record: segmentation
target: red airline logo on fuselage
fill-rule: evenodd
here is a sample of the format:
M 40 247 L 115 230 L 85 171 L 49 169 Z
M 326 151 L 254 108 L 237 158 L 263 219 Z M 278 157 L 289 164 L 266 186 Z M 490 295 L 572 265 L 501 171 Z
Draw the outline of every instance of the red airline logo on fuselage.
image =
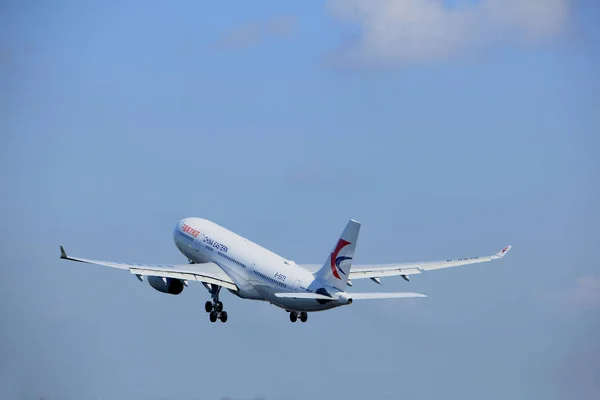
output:
M 182 228 L 181 228 L 183 232 L 187 233 L 195 237 L 197 237 L 200 233 L 199 231 L 192 228 L 188 225 L 187 224 L 183 224 Z

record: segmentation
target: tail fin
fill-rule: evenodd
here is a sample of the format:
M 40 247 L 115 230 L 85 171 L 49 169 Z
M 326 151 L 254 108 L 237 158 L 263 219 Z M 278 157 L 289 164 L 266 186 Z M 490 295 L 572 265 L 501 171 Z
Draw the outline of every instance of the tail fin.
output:
M 357 240 L 360 228 L 360 222 L 350 219 L 345 228 L 323 267 L 315 273 L 316 277 L 340 290 L 344 290 L 346 287 Z

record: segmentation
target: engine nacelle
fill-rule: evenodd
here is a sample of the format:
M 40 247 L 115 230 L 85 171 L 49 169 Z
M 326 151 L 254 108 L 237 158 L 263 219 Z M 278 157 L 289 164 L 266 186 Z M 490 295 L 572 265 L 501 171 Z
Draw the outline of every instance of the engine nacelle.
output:
M 184 284 L 181 280 L 172 278 L 165 278 L 153 276 L 149 276 L 147 277 L 149 285 L 159 292 L 175 295 L 179 295 L 184 289 Z

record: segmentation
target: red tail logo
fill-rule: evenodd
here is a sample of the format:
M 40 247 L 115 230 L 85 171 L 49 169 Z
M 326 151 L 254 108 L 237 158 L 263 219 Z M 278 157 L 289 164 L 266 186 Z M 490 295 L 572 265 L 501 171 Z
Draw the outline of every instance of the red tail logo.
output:
M 331 269 L 333 274 L 336 278 L 341 280 L 341 278 L 339 274 L 339 272 L 343 272 L 339 266 L 339 262 L 343 261 L 344 260 L 337 261 L 338 255 L 341 250 L 341 249 L 350 244 L 350 242 L 340 239 L 333 253 L 331 253 L 330 261 Z M 343 257 L 339 257 L 344 259 L 348 259 L 350 258 Z M 339 267 L 339 271 L 338 273 L 338 269 Z

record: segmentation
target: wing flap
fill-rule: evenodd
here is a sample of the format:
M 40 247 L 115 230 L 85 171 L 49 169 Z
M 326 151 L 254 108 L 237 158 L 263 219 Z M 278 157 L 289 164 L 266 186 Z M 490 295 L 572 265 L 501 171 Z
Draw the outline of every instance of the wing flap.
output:
M 144 264 L 122 263 L 107 261 L 103 261 L 72 257 L 68 256 L 63 246 L 60 246 L 61 252 L 61 259 L 96 265 L 107 266 L 113 268 L 128 270 L 133 274 L 140 276 L 153 276 L 178 279 L 208 283 L 217 285 L 229 289 L 237 291 L 238 289 L 233 280 L 216 263 L 190 264 Z
M 355 271 L 350 271 L 350 279 L 361 279 L 379 277 L 393 276 L 398 275 L 410 275 L 419 274 L 422 272 L 417 268 L 393 268 L 397 266 L 391 265 L 392 268 L 387 268 L 383 265 L 374 265 L 372 266 L 363 266 Z
M 237 286 L 231 281 L 229 282 L 225 280 L 217 278 L 206 273 L 197 273 L 187 272 L 169 271 L 149 269 L 134 268 L 130 268 L 131 274 L 145 276 L 153 276 L 201 282 L 208 283 L 224 287 L 225 288 L 233 290 L 237 290 Z M 204 264 L 196 264 L 203 266 Z

